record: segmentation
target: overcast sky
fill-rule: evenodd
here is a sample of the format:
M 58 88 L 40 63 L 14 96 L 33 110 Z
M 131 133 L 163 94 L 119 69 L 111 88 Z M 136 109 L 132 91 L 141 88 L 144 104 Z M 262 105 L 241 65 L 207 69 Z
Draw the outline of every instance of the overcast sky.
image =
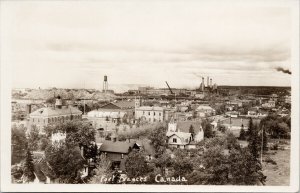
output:
M 257 85 L 290 86 L 290 75 L 275 70 L 277 66 L 290 69 L 291 53 L 291 13 L 288 7 L 267 5 L 266 6 L 246 4 L 242 5 L 236 4 L 205 3 L 206 1 L 149 1 L 125 1 L 52 1 L 22 1 L 2 2 L 2 29 L 9 34 L 7 42 L 12 54 L 7 57 L 13 67 L 13 87 L 19 88 L 28 87 L 48 87 L 79 88 L 85 87 L 90 88 L 102 89 L 103 77 L 106 73 L 110 85 L 131 84 L 143 84 L 166 88 L 165 81 L 168 81 L 171 87 L 194 87 L 199 86 L 202 76 L 209 76 L 213 78 L 213 82 L 219 85 Z

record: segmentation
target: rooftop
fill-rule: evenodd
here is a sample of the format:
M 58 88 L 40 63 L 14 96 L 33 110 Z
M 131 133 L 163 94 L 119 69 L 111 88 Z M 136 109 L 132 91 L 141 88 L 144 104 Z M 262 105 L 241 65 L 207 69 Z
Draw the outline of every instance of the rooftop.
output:
M 165 108 L 154 106 L 150 107 L 152 106 L 142 106 L 138 108 L 137 109 L 137 110 L 150 111 L 163 111 L 164 109 Z
M 82 112 L 81 111 L 74 107 L 68 106 L 69 107 L 64 106 L 64 107 L 60 109 L 58 108 L 48 107 L 44 107 L 37 110 L 31 113 L 30 116 L 40 116 L 44 117 L 57 116 L 65 115 L 76 114 L 80 114 L 81 116 Z
M 122 153 L 126 154 L 129 153 L 130 149 L 132 148 L 135 143 L 132 142 L 128 143 L 130 142 L 116 141 L 116 142 L 105 140 L 100 147 L 100 151 L 103 152 L 107 152 Z

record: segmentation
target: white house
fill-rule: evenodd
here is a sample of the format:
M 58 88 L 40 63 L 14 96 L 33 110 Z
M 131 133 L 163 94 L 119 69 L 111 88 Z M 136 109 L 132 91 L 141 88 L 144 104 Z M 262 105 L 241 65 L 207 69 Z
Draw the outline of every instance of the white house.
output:
M 196 121 L 180 121 L 176 122 L 172 121 L 168 124 L 167 138 L 168 136 L 168 143 L 169 147 L 172 147 L 184 149 L 192 149 L 196 148 L 196 143 L 202 141 L 204 138 L 204 132 L 201 126 L 201 123 Z M 194 134 L 190 133 L 190 128 L 192 127 L 194 131 Z

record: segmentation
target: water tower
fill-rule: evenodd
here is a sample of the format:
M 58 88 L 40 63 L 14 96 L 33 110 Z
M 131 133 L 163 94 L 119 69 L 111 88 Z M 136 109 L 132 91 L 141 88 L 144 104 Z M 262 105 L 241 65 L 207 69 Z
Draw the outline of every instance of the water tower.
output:
M 103 92 L 107 92 L 108 88 L 108 80 L 107 82 L 108 78 L 107 80 L 107 75 L 104 76 L 103 87 Z

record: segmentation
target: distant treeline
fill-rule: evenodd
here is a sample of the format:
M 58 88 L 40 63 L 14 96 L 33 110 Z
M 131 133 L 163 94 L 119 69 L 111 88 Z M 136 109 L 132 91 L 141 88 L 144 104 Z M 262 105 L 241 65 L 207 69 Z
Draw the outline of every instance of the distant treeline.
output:
M 289 93 L 287 92 L 291 90 L 291 87 L 284 87 L 266 86 L 219 86 L 219 91 L 235 91 L 239 93 L 240 94 L 245 94 L 262 95 L 266 95 L 277 94 L 281 96 L 283 95 L 287 95 Z

